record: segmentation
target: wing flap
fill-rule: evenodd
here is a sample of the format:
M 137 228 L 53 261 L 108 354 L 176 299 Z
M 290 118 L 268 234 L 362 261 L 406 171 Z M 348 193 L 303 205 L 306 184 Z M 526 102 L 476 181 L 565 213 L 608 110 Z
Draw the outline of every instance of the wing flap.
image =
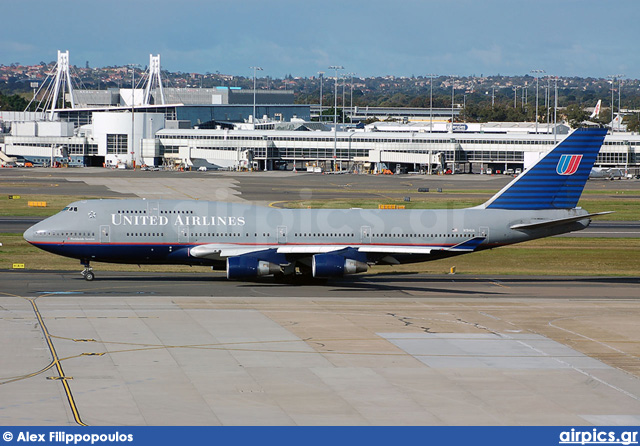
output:
M 359 252 L 370 253 L 377 253 L 400 254 L 429 254 L 435 249 L 430 247 L 414 246 L 381 246 L 373 245 L 371 246 L 368 245 L 364 246 L 360 246 L 358 249 Z
M 308 254 L 325 253 L 342 250 L 348 247 L 343 245 L 284 245 L 277 248 L 277 253 L 288 254 Z
M 471 252 L 475 250 L 486 238 L 482 236 L 472 238 L 453 246 L 447 247 L 419 246 L 387 246 L 367 245 L 361 246 L 357 249 L 361 252 L 374 253 L 403 254 L 429 254 L 435 251 Z

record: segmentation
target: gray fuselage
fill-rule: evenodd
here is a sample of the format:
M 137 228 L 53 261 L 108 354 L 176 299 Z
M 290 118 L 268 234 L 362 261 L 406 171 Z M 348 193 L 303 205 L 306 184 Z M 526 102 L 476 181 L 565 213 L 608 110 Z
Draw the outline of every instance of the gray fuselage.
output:
M 128 199 L 124 200 L 91 200 L 74 202 L 59 213 L 30 228 L 24 235 L 29 242 L 48 251 L 82 260 L 142 264 L 200 264 L 224 268 L 224 249 L 265 250 L 286 247 L 300 247 L 290 259 L 304 261 L 304 247 L 308 247 L 308 256 L 323 249 L 374 247 L 403 248 L 388 262 L 389 254 L 368 253 L 366 261 L 370 263 L 405 263 L 424 261 L 460 254 L 444 250 L 476 237 L 485 237 L 476 251 L 581 229 L 588 227 L 589 219 L 546 228 L 521 230 L 511 229 L 514 225 L 542 220 L 556 220 L 588 214 L 582 209 L 524 211 L 474 208 L 453 210 L 285 209 L 224 202 Z M 192 257 L 188 250 L 202 245 L 221 248 L 221 256 Z M 409 248 L 434 248 L 430 253 L 408 253 Z

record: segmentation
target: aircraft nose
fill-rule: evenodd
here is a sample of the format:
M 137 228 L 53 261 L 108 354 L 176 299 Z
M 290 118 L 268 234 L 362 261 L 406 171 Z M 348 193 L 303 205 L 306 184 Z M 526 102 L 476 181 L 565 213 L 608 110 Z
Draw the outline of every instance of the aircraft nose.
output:
M 35 224 L 30 227 L 23 233 L 23 237 L 27 242 L 31 243 L 34 241 L 36 232 L 40 229 L 44 229 L 42 227 L 42 221 Z
M 35 230 L 34 231 L 34 226 L 32 226 L 26 230 L 23 234 L 23 238 L 28 242 L 30 243 L 32 242 Z

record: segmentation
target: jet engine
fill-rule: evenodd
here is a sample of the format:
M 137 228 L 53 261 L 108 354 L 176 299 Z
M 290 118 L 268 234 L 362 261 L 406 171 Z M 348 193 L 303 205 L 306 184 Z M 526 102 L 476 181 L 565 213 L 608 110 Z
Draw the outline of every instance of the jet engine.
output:
M 226 270 L 228 279 L 241 279 L 252 278 L 275 274 L 281 272 L 281 268 L 279 265 L 253 257 L 245 256 L 236 256 L 227 258 Z
M 315 254 L 312 259 L 312 276 L 318 278 L 341 277 L 345 275 L 360 273 L 368 271 L 368 265 L 363 262 L 343 257 L 343 256 L 332 254 Z

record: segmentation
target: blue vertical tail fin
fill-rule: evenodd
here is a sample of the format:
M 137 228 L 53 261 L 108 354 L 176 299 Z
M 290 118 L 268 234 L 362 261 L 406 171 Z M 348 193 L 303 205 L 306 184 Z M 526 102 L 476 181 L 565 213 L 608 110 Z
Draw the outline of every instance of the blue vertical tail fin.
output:
M 607 130 L 602 128 L 578 128 L 536 163 L 515 179 L 489 200 L 479 207 L 489 209 L 527 210 L 550 209 L 570 209 L 576 207 L 599 151 L 603 143 Z

